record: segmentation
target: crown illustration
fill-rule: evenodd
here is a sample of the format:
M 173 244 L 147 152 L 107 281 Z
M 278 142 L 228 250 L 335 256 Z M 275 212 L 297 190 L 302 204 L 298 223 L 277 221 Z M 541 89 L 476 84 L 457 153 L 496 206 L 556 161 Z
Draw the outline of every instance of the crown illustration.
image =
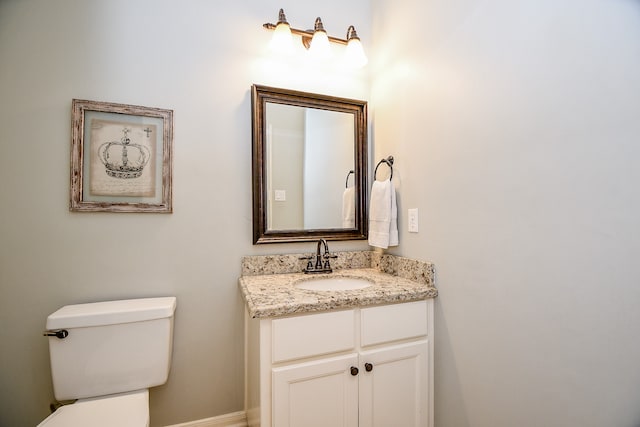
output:
M 131 143 L 131 139 L 127 136 L 130 130 L 125 127 L 123 130 L 123 136 L 119 142 L 117 141 L 106 142 L 100 145 L 98 149 L 98 156 L 105 167 L 106 174 L 115 178 L 128 179 L 140 177 L 144 169 L 150 158 L 150 152 L 147 147 L 139 144 Z

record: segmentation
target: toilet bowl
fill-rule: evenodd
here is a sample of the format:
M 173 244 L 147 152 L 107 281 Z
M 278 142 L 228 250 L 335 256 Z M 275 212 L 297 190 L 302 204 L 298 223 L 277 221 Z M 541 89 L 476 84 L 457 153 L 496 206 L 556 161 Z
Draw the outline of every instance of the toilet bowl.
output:
M 134 392 L 123 393 L 105 397 L 82 399 L 72 404 L 61 407 L 40 423 L 37 427 L 145 427 L 149 427 L 148 390 L 141 390 Z
M 162 297 L 92 303 L 65 306 L 50 315 L 47 319 L 45 335 L 49 336 L 49 348 L 54 394 L 58 401 L 75 400 L 72 404 L 62 406 L 40 423 L 37 427 L 148 427 L 150 422 L 149 411 L 149 388 L 166 383 L 170 369 L 173 335 L 173 321 L 176 304 L 176 297 Z

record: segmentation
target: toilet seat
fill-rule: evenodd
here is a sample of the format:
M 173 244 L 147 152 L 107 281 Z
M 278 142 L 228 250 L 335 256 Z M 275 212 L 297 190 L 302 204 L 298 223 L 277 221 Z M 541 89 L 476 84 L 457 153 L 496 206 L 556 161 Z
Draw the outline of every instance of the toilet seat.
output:
M 95 398 L 81 399 L 73 404 L 62 406 L 40 423 L 37 427 L 126 427 L 149 427 L 149 417 L 148 390 L 140 390 L 134 392 L 130 392 Z

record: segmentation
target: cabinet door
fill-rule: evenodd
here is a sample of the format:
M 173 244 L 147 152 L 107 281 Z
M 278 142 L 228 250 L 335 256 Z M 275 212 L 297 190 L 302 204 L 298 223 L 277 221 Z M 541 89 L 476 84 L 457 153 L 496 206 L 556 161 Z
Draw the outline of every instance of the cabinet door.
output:
M 358 367 L 358 354 L 329 358 L 276 368 L 272 368 L 273 392 L 273 427 L 358 427 L 358 375 L 352 375 L 351 367 Z
M 415 342 L 382 348 L 361 353 L 359 383 L 360 427 L 428 427 L 428 340 L 422 340 Z

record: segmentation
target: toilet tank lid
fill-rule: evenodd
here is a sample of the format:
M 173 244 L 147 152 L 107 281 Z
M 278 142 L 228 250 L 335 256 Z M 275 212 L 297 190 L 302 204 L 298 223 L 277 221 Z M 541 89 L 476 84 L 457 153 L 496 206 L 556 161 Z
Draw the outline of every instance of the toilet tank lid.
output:
M 176 306 L 176 297 L 159 297 L 155 298 L 146 298 L 68 305 L 61 308 L 47 317 L 46 328 L 50 330 L 56 329 L 101 326 L 150 320 L 165 318 L 173 316 Z

